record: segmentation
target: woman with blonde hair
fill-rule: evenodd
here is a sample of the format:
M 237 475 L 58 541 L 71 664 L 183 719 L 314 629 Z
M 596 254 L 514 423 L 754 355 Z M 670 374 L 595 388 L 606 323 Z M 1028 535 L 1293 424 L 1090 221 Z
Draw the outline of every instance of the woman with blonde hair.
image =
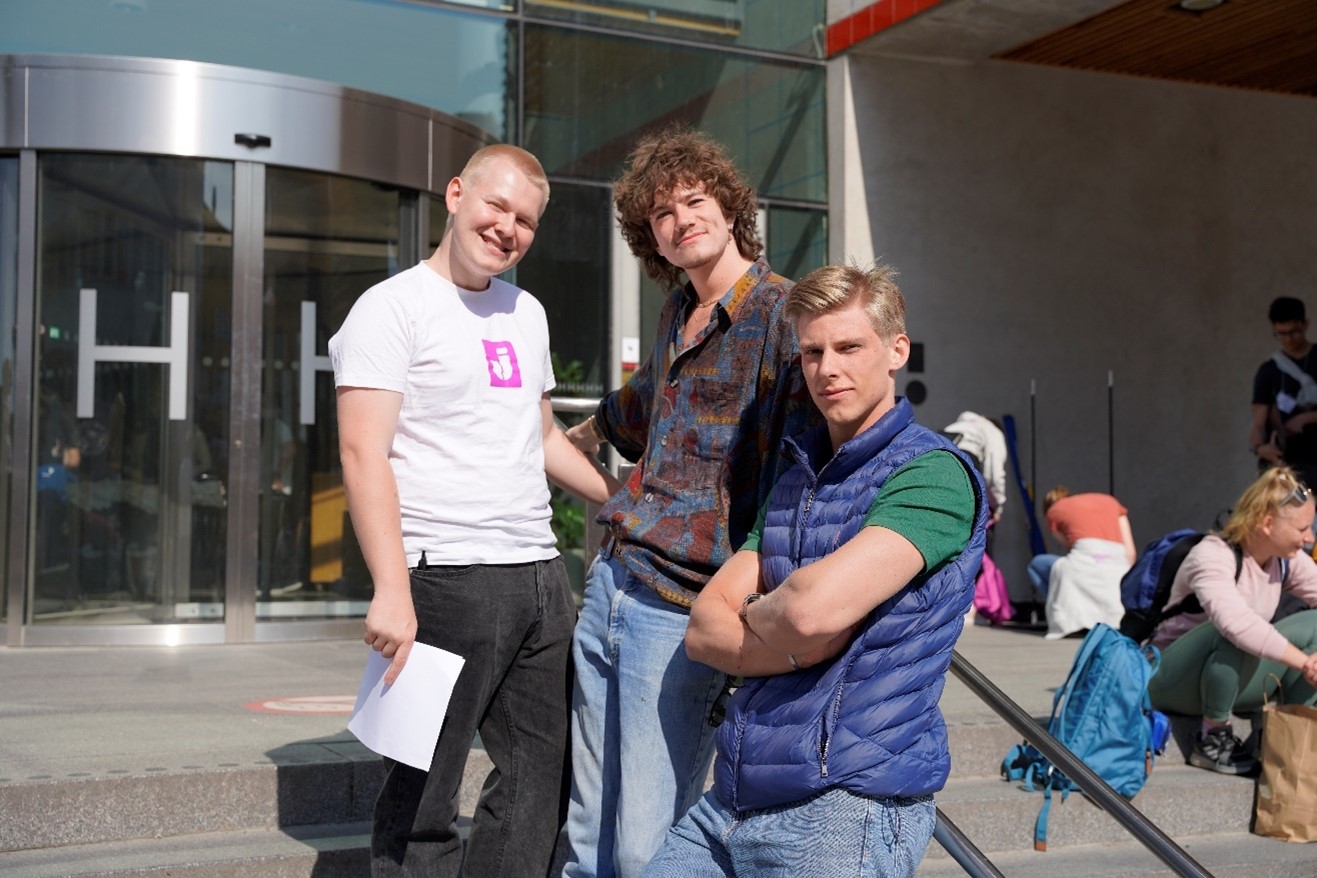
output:
M 1313 540 L 1314 502 L 1312 493 L 1287 466 L 1266 471 L 1244 491 L 1224 528 L 1206 537 L 1189 552 L 1176 574 L 1166 608 L 1172 615 L 1161 622 L 1150 641 L 1162 650 L 1162 664 L 1148 687 L 1153 707 L 1167 712 L 1202 716 L 1202 725 L 1188 763 L 1226 774 L 1251 774 L 1257 769 L 1258 760 L 1231 731 L 1230 715 L 1259 711 L 1266 699 L 1311 705 L 1317 702 L 1317 610 L 1307 609 L 1273 622 L 1283 594 L 1290 593 L 1309 608 L 1317 607 L 1317 566 L 1304 549 Z

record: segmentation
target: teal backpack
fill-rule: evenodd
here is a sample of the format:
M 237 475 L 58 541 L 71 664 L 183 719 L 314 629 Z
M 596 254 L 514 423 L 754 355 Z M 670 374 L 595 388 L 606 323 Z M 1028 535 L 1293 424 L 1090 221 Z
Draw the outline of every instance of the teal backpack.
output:
M 1047 731 L 1123 796 L 1131 799 L 1142 787 L 1152 769 L 1155 755 L 1163 752 L 1169 733 L 1169 723 L 1165 715 L 1151 709 L 1147 691 L 1148 682 L 1160 664 L 1160 652 L 1153 646 L 1142 647 L 1105 623 L 1098 623 L 1085 637 L 1063 686 L 1056 693 Z M 1075 784 L 1026 742 L 1012 748 L 1002 763 L 1001 772 L 1007 781 L 1023 781 L 1026 790 L 1044 789 L 1044 801 L 1035 826 L 1035 850 L 1046 850 L 1046 832 L 1053 791 L 1060 791 L 1063 802 Z

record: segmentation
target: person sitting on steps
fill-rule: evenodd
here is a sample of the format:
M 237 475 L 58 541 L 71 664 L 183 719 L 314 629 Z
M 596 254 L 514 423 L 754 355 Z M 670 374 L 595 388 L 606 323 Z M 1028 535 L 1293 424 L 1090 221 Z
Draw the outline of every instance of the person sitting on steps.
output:
M 1265 700 L 1314 705 L 1317 701 L 1317 610 L 1307 609 L 1273 622 L 1283 594 L 1288 592 L 1310 608 L 1317 608 L 1317 566 L 1303 548 L 1312 541 L 1314 495 L 1287 466 L 1268 470 L 1243 492 L 1225 526 L 1196 545 L 1178 568 L 1166 606 L 1170 610 L 1185 600 L 1197 598 L 1202 610 L 1184 612 L 1160 622 L 1150 642 L 1163 651 L 1160 668 L 1148 684 L 1152 707 L 1170 713 L 1202 716 L 1202 724 L 1188 764 L 1227 774 L 1253 774 L 1259 761 L 1232 732 L 1230 716 L 1261 710 Z

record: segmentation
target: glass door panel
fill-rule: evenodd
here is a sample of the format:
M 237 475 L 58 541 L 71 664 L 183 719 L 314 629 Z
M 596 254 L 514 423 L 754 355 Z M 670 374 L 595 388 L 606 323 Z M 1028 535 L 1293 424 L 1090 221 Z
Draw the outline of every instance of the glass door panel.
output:
M 18 158 L 4 155 L 0 160 L 0 571 L 8 571 L 9 514 L 11 491 L 11 476 L 14 465 L 13 444 L 14 370 L 17 294 L 18 236 Z M 0 622 L 7 621 L 8 595 L 6 588 L 0 586 Z
M 778 273 L 793 280 L 798 280 L 805 275 L 827 263 L 827 216 L 825 211 L 817 210 L 769 206 L 768 213 L 767 256 L 770 264 Z
M 229 361 L 232 293 L 232 167 L 229 163 L 141 156 L 50 154 L 40 160 L 38 194 L 38 358 L 34 453 L 31 623 L 118 624 L 215 620 L 223 618 L 229 423 Z
M 258 620 L 322 619 L 364 615 L 373 588 L 347 514 L 340 467 L 334 386 L 326 347 L 360 293 L 398 271 L 400 191 L 363 181 L 271 167 L 267 171 L 262 402 L 262 447 L 259 568 L 256 616 Z
M 538 227 L 533 246 L 517 268 L 515 282 L 533 294 L 545 306 L 550 332 L 551 351 L 556 384 L 553 395 L 558 400 L 572 397 L 599 398 L 610 388 L 611 376 L 607 354 L 609 350 L 610 261 L 612 214 L 611 189 L 554 182 L 548 207 Z M 594 547 L 587 552 L 584 545 L 587 514 L 583 502 L 552 485 L 553 529 L 578 598 L 583 592 L 584 572 Z M 583 419 L 583 414 L 558 413 L 559 419 L 569 426 Z

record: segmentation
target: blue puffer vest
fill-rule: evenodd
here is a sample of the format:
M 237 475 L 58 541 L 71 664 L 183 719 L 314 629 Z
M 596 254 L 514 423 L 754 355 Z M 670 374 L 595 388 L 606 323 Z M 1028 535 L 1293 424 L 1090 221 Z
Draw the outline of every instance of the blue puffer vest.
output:
M 930 576 L 917 578 L 878 607 L 843 654 L 798 672 L 748 680 L 733 696 L 718 734 L 715 788 L 724 805 L 738 813 L 792 803 L 833 787 L 876 797 L 904 797 L 932 793 L 944 787 L 950 767 L 945 724 L 938 706 L 952 652 L 973 596 L 973 585 L 984 551 L 987 507 L 983 482 L 972 463 L 941 436 L 915 423 L 910 403 L 899 397 L 896 406 L 865 432 L 843 444 L 832 458 L 825 427 L 785 442 L 794 465 L 779 480 L 771 495 L 760 548 L 765 583 L 770 592 L 797 568 L 824 557 L 859 532 L 872 503 L 888 476 L 919 455 L 936 449 L 955 453 L 970 474 L 976 501 L 975 524 L 968 545 L 958 557 Z

